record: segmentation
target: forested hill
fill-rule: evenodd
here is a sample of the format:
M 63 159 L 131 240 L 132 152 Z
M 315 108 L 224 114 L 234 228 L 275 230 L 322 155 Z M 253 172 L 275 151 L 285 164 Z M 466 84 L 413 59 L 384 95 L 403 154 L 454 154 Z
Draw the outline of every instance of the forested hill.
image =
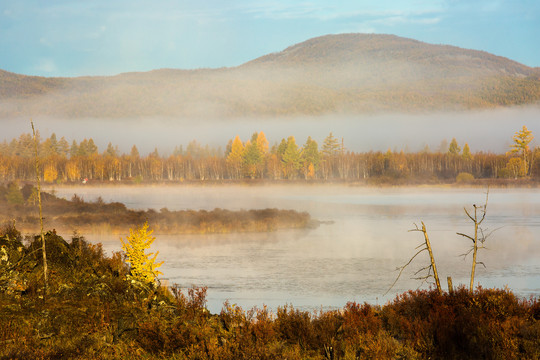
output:
M 186 70 L 164 69 L 141 73 L 129 73 L 105 77 L 53 78 L 26 76 L 0 71 L 0 118 L 48 116 L 71 118 L 103 117 L 114 118 L 161 116 L 200 118 L 290 115 L 317 115 L 336 112 L 354 114 L 385 111 L 411 111 L 475 109 L 540 103 L 540 69 L 528 67 L 511 60 L 480 51 L 468 50 L 446 45 L 434 45 L 390 35 L 343 34 L 318 37 L 290 47 L 280 52 L 267 55 L 233 68 Z

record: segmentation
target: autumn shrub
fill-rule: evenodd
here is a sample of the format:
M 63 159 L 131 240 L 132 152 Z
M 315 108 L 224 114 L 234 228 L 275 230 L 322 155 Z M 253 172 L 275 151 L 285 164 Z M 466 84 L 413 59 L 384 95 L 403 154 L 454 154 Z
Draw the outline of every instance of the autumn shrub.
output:
M 472 174 L 465 172 L 460 172 L 456 177 L 456 182 L 459 183 L 470 183 L 474 181 L 474 177 Z
M 438 294 L 436 290 L 426 291 L 411 291 L 400 296 L 393 302 L 384 307 L 381 313 L 387 329 L 392 336 L 411 345 L 416 351 L 430 357 L 455 359 L 468 358 L 520 358 L 531 354 L 524 354 L 523 338 L 521 332 L 525 329 L 532 332 L 537 325 L 537 321 L 533 320 L 531 302 L 518 300 L 509 290 L 479 288 L 472 293 L 462 287 L 451 293 Z
M 298 344 L 303 350 L 308 348 L 313 344 L 311 315 L 307 312 L 296 309 L 291 305 L 286 305 L 282 307 L 278 307 L 277 312 L 276 324 L 275 325 L 281 339 L 290 344 Z

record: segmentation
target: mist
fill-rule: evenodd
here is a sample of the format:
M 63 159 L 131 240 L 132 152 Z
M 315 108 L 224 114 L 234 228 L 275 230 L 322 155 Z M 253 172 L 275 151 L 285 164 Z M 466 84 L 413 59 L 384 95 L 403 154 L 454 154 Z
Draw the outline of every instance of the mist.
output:
M 331 132 L 339 139 L 343 138 L 344 144 L 348 150 L 358 152 L 397 150 L 416 152 L 424 149 L 426 145 L 433 151 L 437 150 L 443 140 L 449 141 L 455 137 L 461 146 L 467 142 L 473 152 L 478 151 L 505 153 L 512 142 L 512 136 L 525 125 L 536 135 L 540 133 L 540 107 L 530 106 L 490 110 L 409 114 L 335 115 L 316 116 L 243 118 L 236 119 L 224 118 L 205 119 L 165 118 L 152 117 L 125 119 L 63 119 L 42 117 L 34 118 L 34 122 L 42 137 L 48 137 L 54 132 L 58 138 L 64 136 L 68 141 L 92 138 L 102 152 L 109 142 L 118 146 L 121 152 L 128 153 L 134 144 L 143 155 L 157 149 L 162 154 L 170 154 L 176 146 L 186 146 L 192 139 L 203 145 L 224 149 L 228 141 L 238 135 L 244 141 L 248 140 L 254 132 L 264 131 L 271 145 L 291 135 L 295 137 L 299 145 L 304 143 L 309 135 L 321 145 L 324 139 Z M 0 141 L 12 139 L 30 131 L 30 120 L 17 118 L 4 120 Z
M 404 274 L 396 286 L 387 296 L 383 296 L 397 276 L 395 268 L 406 263 L 423 239 L 422 234 L 408 231 L 423 220 L 426 224 L 441 279 L 452 275 L 455 285 L 468 283 L 471 257 L 464 259 L 459 255 L 469 250 L 470 240 L 457 236 L 456 232 L 471 234 L 474 230 L 472 223 L 466 216 L 462 208 L 485 203 L 486 195 L 484 189 L 398 188 L 377 188 L 331 185 L 319 186 L 277 185 L 255 186 L 230 185 L 226 186 L 185 186 L 138 187 L 56 187 L 57 196 L 69 198 L 75 193 L 87 201 L 94 201 L 100 196 L 106 201 L 119 201 L 134 209 L 159 208 L 209 210 L 219 207 L 233 210 L 274 207 L 309 212 L 314 219 L 330 221 L 314 229 L 286 230 L 270 233 L 255 233 L 192 235 L 169 235 L 156 233 L 153 250 L 159 251 L 165 278 L 184 287 L 209 286 L 209 308 L 217 313 L 226 299 L 245 308 L 265 304 L 274 309 L 288 302 L 303 308 L 342 307 L 348 301 L 384 302 L 405 291 L 419 287 L 422 282 L 411 279 L 412 273 L 425 265 L 428 257 L 419 257 Z M 519 297 L 538 293 L 538 267 L 535 255 L 540 251 L 539 224 L 537 220 L 540 213 L 540 194 L 531 189 L 491 189 L 489 196 L 486 221 L 481 225 L 487 234 L 493 232 L 486 242 L 487 249 L 479 252 L 479 258 L 487 267 L 477 267 L 477 283 L 486 286 L 503 287 L 508 284 Z M 89 241 L 103 243 L 105 251 L 120 251 L 120 242 L 117 235 L 84 234 Z

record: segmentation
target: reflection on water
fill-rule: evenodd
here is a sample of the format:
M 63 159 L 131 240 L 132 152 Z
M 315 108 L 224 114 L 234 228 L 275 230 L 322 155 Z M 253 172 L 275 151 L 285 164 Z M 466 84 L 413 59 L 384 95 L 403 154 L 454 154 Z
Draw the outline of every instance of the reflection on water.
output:
M 338 186 L 215 186 L 138 187 L 123 187 L 90 188 L 86 187 L 56 189 L 57 195 L 70 198 L 75 192 L 89 202 L 100 196 L 106 201 L 122 201 L 130 208 L 209 209 L 219 208 L 242 209 L 274 207 L 307 211 L 316 219 L 335 221 L 316 229 L 283 231 L 277 233 L 173 236 L 157 234 L 152 250 L 160 250 L 159 259 L 165 261 L 161 269 L 166 279 L 183 287 L 208 286 L 208 308 L 217 313 L 225 300 L 249 308 L 265 304 L 272 308 L 289 303 L 305 309 L 344 307 L 347 301 L 367 302 L 382 304 L 408 289 L 416 289 L 422 283 L 410 279 L 412 272 L 426 265 L 428 258 L 419 256 L 388 295 L 383 295 L 395 279 L 397 267 L 407 262 L 423 239 L 421 233 L 407 231 L 422 220 L 426 224 L 443 284 L 447 276 L 452 276 L 454 284 L 468 284 L 471 257 L 459 257 L 469 249 L 470 240 L 457 236 L 455 232 L 472 233 L 474 227 L 464 214 L 462 207 L 485 203 L 485 189 L 373 188 Z M 487 248 L 478 254 L 487 267 L 477 267 L 476 283 L 486 287 L 503 287 L 507 285 L 520 296 L 540 295 L 540 192 L 535 189 L 491 189 L 485 226 L 486 233 L 495 230 L 486 243 Z M 115 236 L 89 236 L 89 241 L 102 242 L 106 251 L 120 251 L 120 243 Z

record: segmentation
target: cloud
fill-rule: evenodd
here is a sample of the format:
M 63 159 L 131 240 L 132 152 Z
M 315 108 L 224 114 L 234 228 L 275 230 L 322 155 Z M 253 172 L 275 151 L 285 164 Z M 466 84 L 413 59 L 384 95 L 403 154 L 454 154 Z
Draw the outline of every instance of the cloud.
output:
M 251 15 L 255 18 L 266 18 L 276 20 L 284 19 L 311 18 L 317 18 L 331 10 L 331 8 L 318 6 L 312 3 L 291 4 L 275 1 L 273 2 L 263 2 L 256 4 L 251 4 L 243 7 L 239 10 L 246 14 Z
M 344 1 L 337 6 L 329 6 L 326 2 L 322 1 L 303 2 L 298 4 L 290 4 L 289 2 L 275 1 L 260 2 L 257 4 L 252 4 L 246 5 L 241 9 L 245 14 L 249 14 L 256 18 L 266 18 L 275 20 L 284 19 L 288 20 L 293 19 L 312 19 L 328 21 L 329 20 L 334 20 L 356 18 L 385 18 L 393 15 L 413 18 L 427 14 L 441 13 L 445 8 L 444 4 L 438 1 L 418 1 L 406 7 L 402 3 L 394 1 L 385 0 L 369 3 Z
M 57 72 L 58 69 L 55 63 L 52 59 L 44 58 L 40 59 L 39 59 L 38 63 L 34 66 L 34 70 L 35 70 L 39 72 L 48 73 L 48 74 Z
M 376 19 L 371 21 L 372 24 L 377 24 L 387 26 L 395 26 L 407 24 L 432 25 L 440 22 L 441 18 L 436 16 L 434 17 L 430 17 L 418 16 L 415 14 L 404 14 L 400 15 L 395 15 L 383 17 Z

